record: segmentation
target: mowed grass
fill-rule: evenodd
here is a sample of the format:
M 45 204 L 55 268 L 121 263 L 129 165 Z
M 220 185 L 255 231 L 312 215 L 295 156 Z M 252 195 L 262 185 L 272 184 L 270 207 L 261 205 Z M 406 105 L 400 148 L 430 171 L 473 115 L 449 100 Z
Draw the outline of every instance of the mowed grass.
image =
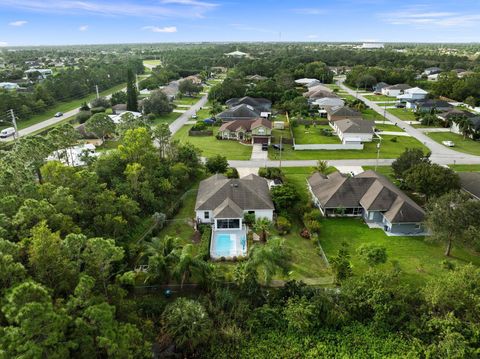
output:
M 469 138 L 464 139 L 462 135 L 457 134 L 448 132 L 432 132 L 427 135 L 437 142 L 442 144 L 442 141 L 453 141 L 455 145 L 452 149 L 461 152 L 476 155 L 480 155 L 480 142 L 473 140 Z
M 377 244 L 386 248 L 388 259 L 387 263 L 380 265 L 379 268 L 387 270 L 392 267 L 392 261 L 397 261 L 402 271 L 403 280 L 416 285 L 422 285 L 426 280 L 434 278 L 446 272 L 441 263 L 448 258 L 444 256 L 445 245 L 426 241 L 423 237 L 389 237 L 380 229 L 371 229 L 360 219 L 330 218 L 322 221 L 320 240 L 328 259 L 336 256 L 343 242 L 348 243 L 354 275 L 359 275 L 370 268 L 363 262 L 357 252 L 358 247 L 365 243 Z M 459 266 L 469 263 L 480 265 L 480 256 L 460 246 L 454 245 L 451 257 L 447 259 Z
M 282 154 L 282 160 L 323 160 L 328 159 L 332 160 L 343 159 L 369 159 L 377 157 L 377 150 L 376 145 L 379 140 L 364 144 L 364 150 L 315 150 L 297 151 L 293 150 L 291 145 L 284 145 L 284 150 Z M 379 158 L 396 159 L 404 152 L 406 148 L 421 148 L 425 153 L 428 149 L 421 143 L 413 137 L 409 137 L 385 135 L 381 143 Z M 273 160 L 279 160 L 279 151 L 271 148 L 269 150 L 269 158 Z M 391 141 L 394 137 L 396 141 Z
M 218 140 L 215 136 L 218 131 L 218 127 L 212 127 L 214 132 L 213 136 L 189 136 L 188 131 L 193 126 L 187 125 L 181 128 L 174 136 L 173 138 L 178 140 L 183 143 L 190 143 L 198 148 L 202 151 L 202 156 L 207 157 L 211 157 L 217 155 L 222 155 L 231 160 L 247 160 L 251 158 L 252 147 L 248 145 L 244 145 L 234 140 Z
M 200 100 L 201 96 L 199 94 L 198 96 L 194 96 L 190 97 L 185 96 L 181 98 L 178 98 L 173 101 L 175 105 L 188 105 L 190 106 L 196 103 Z
M 388 121 L 385 121 L 385 124 L 379 124 L 377 123 L 375 124 L 375 128 L 381 131 L 401 132 L 404 132 L 404 130 L 398 126 L 396 126 Z
M 81 106 L 85 102 L 89 102 L 96 98 L 96 95 L 93 93 L 82 98 L 66 102 L 61 102 L 57 104 L 43 113 L 32 117 L 26 120 L 19 120 L 17 123 L 19 130 L 36 124 L 51 118 L 58 112 L 62 112 L 64 113 L 75 109 Z M 106 96 L 112 93 L 122 90 L 127 84 L 123 83 L 106 90 L 99 93 L 100 97 Z
M 173 112 L 170 113 L 165 115 L 159 116 L 158 116 L 153 120 L 152 125 L 153 126 L 157 126 L 160 124 L 165 123 L 169 124 L 176 120 L 176 119 L 182 115 L 181 113 Z
M 143 60 L 143 62 L 144 64 L 157 66 L 161 64 L 161 61 L 159 60 Z
M 372 120 L 376 121 L 385 120 L 385 117 L 374 110 L 369 108 L 370 109 L 361 110 L 363 119 L 368 120 Z
M 385 102 L 396 101 L 396 98 L 383 95 L 365 95 L 362 97 L 364 97 L 368 100 L 376 102 L 382 101 Z
M 412 121 L 416 120 L 414 113 L 411 110 L 399 108 L 396 108 L 392 109 L 387 109 L 388 112 L 393 115 L 397 117 L 401 120 L 408 121 Z
M 303 125 L 299 125 L 293 128 L 293 132 L 295 140 L 295 143 L 302 144 L 341 144 L 340 139 L 332 132 L 332 128 L 328 125 L 324 125 L 310 126 L 307 128 Z M 330 130 L 331 134 L 330 136 L 324 135 L 322 132 L 323 129 Z
M 457 172 L 480 172 L 480 164 L 468 165 L 469 164 L 465 165 L 461 164 L 463 165 L 449 165 L 450 168 Z

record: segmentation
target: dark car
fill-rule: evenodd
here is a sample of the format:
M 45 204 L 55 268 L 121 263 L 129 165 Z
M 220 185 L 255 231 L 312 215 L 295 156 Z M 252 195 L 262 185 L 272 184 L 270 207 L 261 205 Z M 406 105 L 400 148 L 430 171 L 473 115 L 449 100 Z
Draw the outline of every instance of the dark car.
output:
M 208 119 L 204 119 L 203 121 L 206 125 L 207 124 L 211 125 L 215 123 L 215 120 L 211 118 L 206 118 Z
M 268 149 L 268 143 L 262 143 L 262 149 L 263 151 L 267 151 Z
M 404 103 L 396 103 L 395 107 L 398 108 L 405 108 L 406 106 L 406 104 Z
M 274 149 L 283 151 L 284 149 L 283 150 L 283 145 L 282 145 L 275 144 L 271 146 L 274 148 Z

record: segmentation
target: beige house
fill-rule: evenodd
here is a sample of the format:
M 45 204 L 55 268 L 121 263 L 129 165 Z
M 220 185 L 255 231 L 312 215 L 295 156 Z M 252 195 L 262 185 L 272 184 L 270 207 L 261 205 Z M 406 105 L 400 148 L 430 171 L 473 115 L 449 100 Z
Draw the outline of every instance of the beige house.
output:
M 241 141 L 251 141 L 252 144 L 257 143 L 265 143 L 270 144 L 272 125 L 271 121 L 263 118 L 259 118 L 254 120 L 239 120 L 227 122 L 225 123 L 219 128 L 218 137 L 222 139 L 231 139 Z

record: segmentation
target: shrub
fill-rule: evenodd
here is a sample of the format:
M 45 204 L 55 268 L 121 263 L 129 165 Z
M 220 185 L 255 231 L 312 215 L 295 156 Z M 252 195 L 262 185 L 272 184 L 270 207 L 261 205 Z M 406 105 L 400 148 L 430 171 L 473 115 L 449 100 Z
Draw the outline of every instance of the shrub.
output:
M 393 137 L 389 140 L 392 142 L 396 143 L 397 141 L 397 137 Z
M 76 116 L 76 121 L 81 124 L 85 123 L 91 116 L 92 114 L 90 111 L 90 110 L 86 111 L 80 111 Z
M 320 232 L 321 226 L 320 222 L 319 222 L 315 220 L 311 220 L 306 223 L 306 226 L 312 234 L 313 233 L 319 234 Z
M 155 120 L 156 116 L 155 114 L 151 113 L 149 113 L 146 117 L 147 121 L 152 122 Z
M 259 169 L 258 174 L 261 178 L 262 177 L 269 179 L 278 179 L 282 180 L 284 179 L 284 175 L 280 168 L 276 167 L 263 167 Z
M 256 218 L 255 219 L 255 214 L 251 213 L 245 213 L 244 216 L 244 221 L 248 226 L 252 226 L 255 222 Z
M 105 107 L 95 107 L 90 110 L 93 116 L 93 114 L 102 113 L 106 111 Z
M 303 221 L 305 222 L 314 221 L 320 221 L 323 217 L 323 216 L 319 209 L 315 208 L 314 208 L 304 213 L 303 217 Z
M 297 127 L 298 125 L 298 121 L 296 119 L 292 119 L 290 122 L 290 126 L 293 128 Z
M 311 235 L 307 228 L 303 228 L 301 232 L 300 231 L 300 235 L 302 238 L 309 239 L 311 238 Z
M 233 167 L 229 167 L 225 173 L 226 177 L 231 178 L 239 178 L 239 174 L 237 169 Z
M 191 130 L 194 131 L 202 131 L 206 129 L 207 127 L 207 125 L 202 121 L 197 121 L 195 125 L 192 126 Z
M 387 262 L 387 255 L 385 247 L 374 244 L 363 244 L 357 249 L 357 253 L 361 256 L 363 261 L 367 263 L 368 265 L 372 266 L 383 263 Z
M 454 265 L 456 264 L 448 260 L 443 260 L 441 263 L 442 268 L 446 269 L 447 270 L 454 270 L 456 266 Z
M 280 216 L 277 218 L 276 225 L 278 230 L 281 235 L 283 235 L 289 233 L 291 229 L 291 225 L 290 221 L 286 218 L 282 216 Z

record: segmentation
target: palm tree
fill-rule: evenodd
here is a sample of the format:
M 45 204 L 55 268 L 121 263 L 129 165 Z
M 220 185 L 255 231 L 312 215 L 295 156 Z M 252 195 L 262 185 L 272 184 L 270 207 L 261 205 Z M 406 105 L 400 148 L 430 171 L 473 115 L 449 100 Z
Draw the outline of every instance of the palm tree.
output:
M 210 112 L 210 114 L 214 119 L 216 115 L 222 111 L 222 107 L 220 103 L 216 101 L 213 101 L 211 105 Z
M 178 251 L 181 247 L 180 241 L 177 237 L 166 236 L 162 238 L 154 237 L 151 241 L 143 243 L 143 249 L 139 258 L 148 258 L 149 269 L 146 281 L 156 281 L 163 278 L 167 282 L 170 276 L 170 272 L 172 268 L 178 260 Z
M 317 162 L 316 171 L 317 171 L 322 174 L 325 175 L 327 174 L 327 171 L 329 166 L 327 161 L 323 160 L 318 160 Z
M 285 243 L 285 239 L 279 238 L 271 238 L 268 243 L 264 245 L 254 245 L 250 251 L 247 266 L 256 270 L 262 277 L 266 286 L 271 282 L 273 275 L 280 270 L 286 273 L 290 266 L 290 252 Z
M 255 232 L 260 232 L 261 234 L 261 240 L 265 242 L 267 239 L 268 231 L 269 227 L 270 229 L 271 223 L 268 219 L 264 218 L 260 218 L 258 219 L 257 219 L 253 226 Z
M 194 255 L 193 250 L 194 249 L 192 244 L 186 244 L 179 252 L 178 261 L 177 261 L 173 270 L 173 274 L 180 280 L 181 288 L 183 288 L 184 281 L 190 278 L 193 274 L 197 275 L 200 282 L 205 282 L 205 280 L 213 268 L 206 262 L 199 257 Z
M 470 120 L 467 116 L 463 115 L 455 116 L 453 120 L 458 126 L 465 140 L 467 136 L 468 136 L 472 135 L 474 131 L 472 122 Z

